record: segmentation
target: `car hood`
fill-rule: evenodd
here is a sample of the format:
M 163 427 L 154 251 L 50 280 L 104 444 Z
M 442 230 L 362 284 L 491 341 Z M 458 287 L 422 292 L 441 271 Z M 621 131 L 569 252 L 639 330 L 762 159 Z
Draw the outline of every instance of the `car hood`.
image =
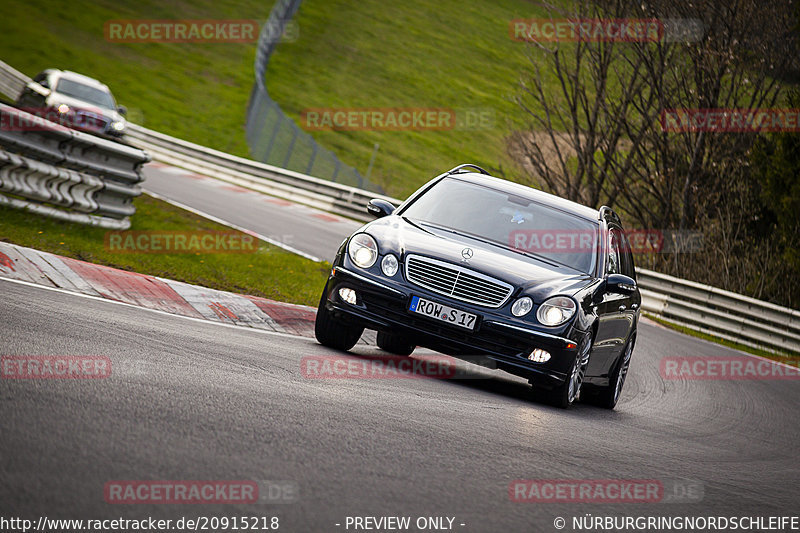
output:
M 47 105 L 51 107 L 57 107 L 58 105 L 65 104 L 72 108 L 90 112 L 101 116 L 113 122 L 120 121 L 125 121 L 124 117 L 115 110 L 101 107 L 92 104 L 85 101 L 70 97 L 53 91 L 47 99 Z
M 418 224 L 397 216 L 390 216 L 373 221 L 362 229 L 375 237 L 382 253 L 394 251 L 404 258 L 408 254 L 417 254 L 452 263 L 508 282 L 538 302 L 555 295 L 571 295 L 595 281 L 594 277 L 565 266 L 547 263 L 503 247 L 488 244 L 467 236 L 460 235 Z M 473 249 L 473 256 L 466 262 L 462 260 L 462 251 L 467 247 Z

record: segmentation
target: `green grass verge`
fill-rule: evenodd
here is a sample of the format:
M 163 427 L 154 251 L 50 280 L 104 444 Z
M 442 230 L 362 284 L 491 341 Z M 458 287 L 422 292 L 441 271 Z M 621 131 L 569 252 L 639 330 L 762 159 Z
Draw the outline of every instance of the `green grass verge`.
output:
M 521 113 L 511 99 L 518 92 L 517 79 L 528 64 L 525 56 L 526 44 L 512 41 L 508 33 L 511 19 L 542 16 L 542 9 L 524 0 L 484 0 L 476 2 L 415 0 L 397 3 L 374 0 L 305 0 L 296 17 L 300 39 L 279 45 L 266 75 L 271 96 L 296 120 L 303 109 L 314 107 L 437 107 L 488 110 L 494 113 L 493 127 L 470 130 L 381 132 L 377 131 L 311 132 L 322 145 L 336 152 L 343 161 L 366 173 L 374 143 L 380 144 L 371 178 L 393 195 L 403 197 L 431 177 L 464 161 L 482 164 L 507 177 L 513 164 L 505 154 L 505 135 L 520 126 Z M 98 78 L 109 85 L 120 103 L 130 108 L 129 119 L 155 130 L 241 156 L 249 156 L 244 135 L 245 111 L 253 81 L 254 44 L 196 43 L 111 43 L 105 40 L 104 23 L 112 19 L 266 19 L 272 4 L 256 0 L 204 0 L 161 2 L 154 0 L 78 0 L 59 4 L 44 0 L 7 0 L 3 7 L 13 15 L 0 18 L 0 45 L 4 61 L 31 76 L 48 67 L 67 68 Z
M 104 242 L 107 230 L 52 219 L 31 213 L 0 206 L 0 240 L 85 261 L 223 290 L 316 307 L 330 268 L 329 263 L 316 263 L 271 245 L 261 243 L 255 253 L 179 254 L 137 253 L 109 251 Z M 131 230 L 150 231 L 231 231 L 227 228 L 147 195 L 134 200 L 138 211 L 132 219 Z
M 646 317 L 668 328 L 694 337 L 699 338 L 737 350 L 785 363 L 796 364 L 800 363 L 800 354 L 785 352 L 773 352 L 766 350 L 753 347 L 694 330 L 684 326 L 678 325 L 649 313 L 644 313 Z
M 512 180 L 514 164 L 506 154 L 505 137 L 523 124 L 524 116 L 512 99 L 517 93 L 520 74 L 531 67 L 525 53 L 532 51 L 526 44 L 511 40 L 508 26 L 513 19 L 543 16 L 543 8 L 525 0 L 503 0 L 478 2 L 413 0 L 393 3 L 382 0 L 361 0 L 356 4 L 346 0 L 304 1 L 295 18 L 299 27 L 299 40 L 278 46 L 267 71 L 267 86 L 270 94 L 299 125 L 302 110 L 307 108 L 346 107 L 436 107 L 489 110 L 495 113 L 492 127 L 469 130 L 425 131 L 312 131 L 312 136 L 363 173 L 368 166 L 375 142 L 380 145 L 370 179 L 402 199 L 430 178 L 463 162 L 478 163 Z
M 248 155 L 244 132 L 245 111 L 253 81 L 254 43 L 110 43 L 104 37 L 104 23 L 109 20 L 132 19 L 253 19 L 262 22 L 269 14 L 272 4 L 258 0 L 201 0 L 164 2 L 153 0 L 75 0 L 68 2 L 53 2 L 49 0 L 4 0 L 3 5 L 6 16 L 0 18 L 0 45 L 2 60 L 31 77 L 45 68 L 69 69 L 94 77 L 108 84 L 120 104 L 128 106 L 131 121 L 164 133 L 242 156 Z

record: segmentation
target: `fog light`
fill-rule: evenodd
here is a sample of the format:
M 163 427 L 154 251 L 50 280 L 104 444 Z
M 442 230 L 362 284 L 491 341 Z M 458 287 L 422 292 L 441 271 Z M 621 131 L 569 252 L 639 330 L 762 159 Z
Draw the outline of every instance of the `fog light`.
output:
M 536 348 L 531 353 L 528 357 L 529 360 L 539 363 L 543 363 L 549 361 L 551 357 L 550 353 L 542 349 Z
M 353 289 L 347 288 L 340 288 L 338 292 L 341 299 L 347 303 L 355 306 L 357 302 L 356 293 Z

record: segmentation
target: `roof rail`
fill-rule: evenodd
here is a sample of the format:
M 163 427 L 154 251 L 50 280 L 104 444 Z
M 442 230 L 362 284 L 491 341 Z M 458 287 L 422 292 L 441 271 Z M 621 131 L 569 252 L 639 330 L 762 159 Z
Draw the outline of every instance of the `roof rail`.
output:
M 472 168 L 477 170 L 481 173 L 486 175 L 490 175 L 490 173 L 484 169 L 474 164 L 461 164 L 448 171 L 447 174 L 451 174 L 458 173 L 461 169 L 468 168 Z

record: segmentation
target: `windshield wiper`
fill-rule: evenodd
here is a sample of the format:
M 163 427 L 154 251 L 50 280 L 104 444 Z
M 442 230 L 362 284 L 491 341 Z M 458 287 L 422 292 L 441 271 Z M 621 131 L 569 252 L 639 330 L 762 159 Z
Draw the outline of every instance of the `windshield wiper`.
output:
M 507 248 L 512 251 L 533 259 L 540 261 L 555 267 L 562 267 L 564 266 L 575 269 L 574 268 L 556 261 L 544 258 L 543 256 L 522 250 L 514 248 Z

